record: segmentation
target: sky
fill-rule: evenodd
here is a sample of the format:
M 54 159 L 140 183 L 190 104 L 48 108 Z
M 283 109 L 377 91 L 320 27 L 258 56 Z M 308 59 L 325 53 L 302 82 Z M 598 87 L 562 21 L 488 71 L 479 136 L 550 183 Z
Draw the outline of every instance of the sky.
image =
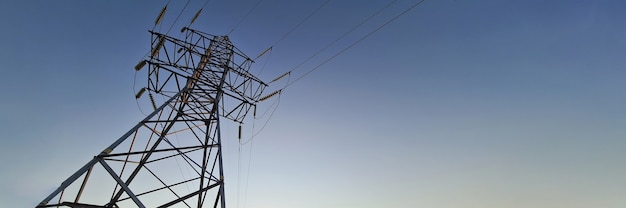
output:
M 193 28 L 217 35 L 229 34 L 231 41 L 252 58 L 271 46 L 273 51 L 252 67 L 268 80 L 292 69 L 291 81 L 312 70 L 308 75 L 290 85 L 280 95 L 277 109 L 263 130 L 252 142 L 240 146 L 234 137 L 224 142 L 227 207 L 364 207 L 495 208 L 583 208 L 592 207 L 615 208 L 626 206 L 626 81 L 626 2 L 615 0 L 546 1 L 480 0 L 429 0 L 354 45 L 350 46 L 416 2 L 400 0 L 301 66 L 296 67 L 391 1 L 331 0 L 305 22 L 298 24 L 326 0 L 302 1 L 268 0 L 258 3 L 252 0 L 213 0 L 208 3 Z M 0 2 L 0 51 L 2 100 L 0 109 L 0 200 L 5 207 L 34 207 L 66 178 L 144 117 L 133 95 L 147 76 L 132 69 L 150 51 L 150 30 L 158 13 L 168 1 L 26 1 L 8 0 Z M 161 25 L 154 30 L 177 32 L 205 2 L 191 1 L 179 20 L 175 20 L 187 1 L 172 1 Z M 263 122 L 244 126 L 244 137 L 259 129 Z M 236 126 L 225 126 L 223 132 L 236 132 Z

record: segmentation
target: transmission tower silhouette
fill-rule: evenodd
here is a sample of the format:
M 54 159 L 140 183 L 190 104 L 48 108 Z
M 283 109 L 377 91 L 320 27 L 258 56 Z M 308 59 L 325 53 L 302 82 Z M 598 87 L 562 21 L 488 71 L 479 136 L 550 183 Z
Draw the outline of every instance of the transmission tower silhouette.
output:
M 148 57 L 135 67 L 137 71 L 147 68 L 148 74 L 147 87 L 141 89 L 137 94 L 137 99 L 147 92 L 155 110 L 73 174 L 36 207 L 64 207 L 85 208 L 108 207 L 225 207 L 224 172 L 222 157 L 222 136 L 220 126 L 222 118 L 241 124 L 249 113 L 254 112 L 257 103 L 276 93 L 261 97 L 264 90 L 268 85 L 248 71 L 253 61 L 230 42 L 228 36 L 215 36 L 184 26 L 182 39 L 151 31 L 151 50 Z M 157 107 L 154 96 L 162 97 L 165 102 Z

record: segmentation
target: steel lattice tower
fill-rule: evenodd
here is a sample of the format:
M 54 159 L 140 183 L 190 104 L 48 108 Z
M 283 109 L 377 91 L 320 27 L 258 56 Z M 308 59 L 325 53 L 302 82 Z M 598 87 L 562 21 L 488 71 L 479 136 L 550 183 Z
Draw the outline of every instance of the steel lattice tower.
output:
M 151 51 L 147 59 L 139 63 L 134 69 L 148 68 L 148 86 L 140 91 L 139 96 L 147 91 L 154 106 L 155 110 L 144 119 L 72 175 L 36 207 L 225 207 L 224 175 L 222 159 L 222 140 L 220 130 L 220 120 L 225 118 L 241 124 L 245 117 L 261 98 L 261 94 L 267 85 L 248 71 L 253 61 L 232 45 L 227 36 L 215 36 L 189 28 L 183 28 L 184 40 L 151 31 L 152 37 Z M 166 101 L 159 106 L 154 103 L 154 95 Z

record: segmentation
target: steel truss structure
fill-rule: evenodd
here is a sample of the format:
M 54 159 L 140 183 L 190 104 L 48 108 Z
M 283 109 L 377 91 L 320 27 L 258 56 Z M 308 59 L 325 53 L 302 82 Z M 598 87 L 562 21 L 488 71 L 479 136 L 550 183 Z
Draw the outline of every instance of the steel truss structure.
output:
M 223 170 L 220 119 L 226 119 L 241 123 L 252 108 L 255 108 L 267 84 L 251 74 L 249 70 L 253 61 L 243 53 L 234 47 L 227 36 L 215 36 L 189 28 L 183 28 L 184 40 L 151 31 L 152 37 L 151 51 L 147 59 L 138 64 L 134 69 L 148 68 L 148 86 L 142 89 L 138 95 L 148 92 L 155 110 L 111 145 L 105 149 L 66 180 L 36 207 L 82 207 L 86 208 L 105 207 L 225 207 L 224 174 Z M 154 101 L 154 96 L 164 97 L 165 102 L 158 107 Z

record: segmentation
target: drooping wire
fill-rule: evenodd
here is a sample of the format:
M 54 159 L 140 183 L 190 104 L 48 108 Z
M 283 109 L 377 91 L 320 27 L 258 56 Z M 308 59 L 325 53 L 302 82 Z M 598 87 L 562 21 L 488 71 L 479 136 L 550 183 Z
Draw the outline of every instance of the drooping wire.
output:
M 240 147 L 249 143 L 248 164 L 246 171 L 246 180 L 244 188 L 244 193 L 243 200 L 244 208 L 247 206 L 247 197 L 249 182 L 250 172 L 252 160 L 252 155 L 253 141 L 256 136 L 261 132 L 262 132 L 269 122 L 278 108 L 280 104 L 281 96 L 282 93 L 278 93 L 278 97 L 270 106 L 260 117 L 256 117 L 256 113 L 253 120 L 252 125 L 252 134 L 249 139 L 243 142 L 239 141 L 240 145 L 238 146 Z M 273 110 L 262 126 L 259 130 L 255 132 L 256 122 L 257 118 L 263 118 L 273 106 Z M 288 79 L 285 83 L 289 83 L 290 75 L 288 75 Z M 239 203 L 239 195 L 238 197 L 238 205 Z M 238 186 L 238 192 L 239 190 L 239 184 Z
M 263 118 L 269 111 L 269 109 L 272 109 L 272 110 L 269 116 L 258 131 L 254 132 L 253 133 L 248 139 L 240 143 L 243 145 L 245 145 L 252 141 L 258 134 L 260 134 L 267 125 L 273 116 L 277 109 L 280 104 L 280 101 L 281 93 L 278 93 L 278 99 L 275 100 L 270 106 L 267 111 L 266 111 L 258 118 Z
M 249 182 L 250 172 L 252 160 L 252 153 L 253 141 L 256 136 L 263 131 L 277 110 L 280 104 L 281 93 L 278 93 L 278 97 L 263 114 L 259 117 L 254 118 L 252 125 L 252 134 L 249 139 L 243 142 L 240 139 L 239 144 L 239 152 L 242 146 L 249 144 L 248 163 L 246 171 L 246 179 L 244 187 L 244 191 L 243 200 L 244 208 L 247 206 L 247 197 Z M 255 132 L 256 124 L 256 120 L 259 118 L 264 118 L 270 108 L 272 111 L 269 116 L 259 130 Z M 240 188 L 239 181 L 240 175 L 240 171 L 241 167 L 238 168 L 238 191 L 237 195 L 238 207 L 240 201 L 239 196 Z M 240 160 L 237 164 L 240 166 Z M 241 154 L 241 152 L 238 153 Z
M 426 0 L 419 0 L 414 4 L 395 16 L 384 23 L 375 29 L 371 31 L 362 37 L 343 49 L 336 53 L 332 56 L 327 59 L 311 69 L 302 75 L 298 77 L 291 82 L 286 85 L 284 89 L 290 86 L 294 83 L 300 80 L 319 68 L 332 60 L 345 52 L 361 42 L 372 35 L 373 34 L 379 31 L 383 28 L 396 20 L 407 13 L 423 3 Z
M 251 142 L 249 146 L 248 160 L 248 164 L 246 176 L 246 180 L 245 187 L 244 191 L 243 208 L 247 207 L 247 197 L 249 181 L 250 172 L 252 156 L 252 148 L 253 146 Z
M 241 148 L 252 140 L 252 137 L 244 143 L 241 142 L 241 138 L 239 138 L 238 155 L 238 163 L 237 186 L 237 207 L 239 207 L 242 200 L 240 197 L 241 189 L 240 180 L 241 182 Z M 251 142 L 249 146 L 250 149 L 248 161 L 248 168 L 246 169 L 247 173 L 246 179 L 245 192 L 243 199 L 244 203 L 244 208 L 246 202 L 247 194 L 247 190 L 249 179 L 249 173 L 251 160 L 252 146 Z M 261 74 L 266 67 L 271 57 L 272 53 L 271 47 L 265 51 L 260 54 L 255 60 L 259 58 L 265 54 L 265 53 L 269 53 L 262 66 L 258 73 Z M 252 119 L 252 135 L 256 135 L 255 132 L 256 121 L 258 117 L 256 117 L 256 105 L 255 108 L 254 119 Z M 267 112 L 266 110 L 262 116 L 264 116 Z M 270 105 L 270 109 L 271 108 L 274 104 Z
M 137 95 L 137 93 L 135 89 L 136 89 L 136 83 L 137 75 L 138 71 L 135 71 L 133 81 L 133 85 L 132 90 L 133 88 L 133 94 Z M 145 116 L 146 116 L 148 115 L 144 113 L 142 109 L 140 104 L 139 103 L 139 99 L 137 98 L 136 100 L 135 98 L 137 106 L 140 112 Z
M 263 0 L 258 0 L 253 7 L 243 16 L 233 28 L 229 31 L 227 35 L 230 35 L 244 20 L 258 7 Z
M 275 105 L 275 106 L 270 115 L 260 129 L 256 132 L 254 132 L 254 125 L 253 127 L 253 131 L 251 137 L 247 140 L 242 143 L 243 142 L 239 142 L 244 145 L 253 140 L 259 133 L 263 131 L 263 130 L 269 122 L 276 111 L 280 103 L 281 93 L 282 95 L 282 89 L 286 88 L 287 86 L 285 85 L 279 90 L 272 93 L 276 93 L 278 95 L 278 99 L 276 99 L 264 113 L 259 117 L 255 117 L 254 121 L 259 118 L 263 118 L 271 108 Z M 291 78 L 290 74 L 287 74 L 287 81 L 284 83 L 288 84 L 290 82 Z M 266 95 L 265 97 L 272 97 L 270 96 Z M 253 125 L 255 124 L 253 121 Z
M 260 130 L 255 133 L 253 129 L 253 134 L 249 140 L 242 144 L 243 145 L 250 143 L 249 145 L 248 162 L 248 166 L 246 170 L 246 181 L 244 187 L 244 194 L 243 198 L 244 204 L 243 208 L 247 207 L 247 198 L 249 182 L 250 173 L 252 160 L 252 150 L 254 137 L 260 133 L 265 127 L 278 108 L 280 101 L 281 97 L 279 93 L 277 100 L 275 101 L 276 105 L 272 111 L 272 112 L 269 117 L 263 125 Z
M 265 52 L 269 52 L 271 56 L 273 46 L 279 43 L 304 23 L 318 12 L 332 0 L 327 0 L 313 11 L 296 25 L 270 46 L 267 50 L 262 53 L 259 57 L 265 53 Z M 253 131 L 253 135 L 247 140 L 243 142 L 240 141 L 240 145 L 244 145 L 252 141 L 254 137 L 260 133 L 265 127 L 268 123 L 270 119 L 268 118 L 264 124 L 259 131 L 255 132 Z M 279 99 L 276 100 L 270 107 L 276 104 L 276 106 L 269 117 L 271 118 L 278 107 L 278 104 L 280 100 L 280 90 L 272 93 L 279 95 Z M 248 16 L 250 12 L 257 7 L 262 0 L 260 0 L 246 15 L 243 19 Z M 262 68 L 259 73 L 261 73 L 267 64 L 269 59 L 269 56 Z M 291 73 L 288 72 L 280 76 L 286 76 L 290 77 Z M 231 32 L 240 24 L 242 20 L 230 31 Z M 282 87 L 286 89 L 286 86 Z M 268 98 L 272 96 L 266 96 Z M 279 79 L 278 77 L 275 81 Z M 286 82 L 289 83 L 289 81 Z M 254 121 L 253 124 L 254 127 Z
M 237 195 L 236 199 L 237 203 L 237 207 L 239 208 L 240 204 L 240 198 L 241 188 L 240 190 L 241 184 L 241 149 L 242 145 L 240 143 L 238 146 L 237 165 Z
M 247 204 L 247 195 L 249 179 L 249 175 L 251 164 L 251 159 L 252 147 L 253 147 L 251 142 L 249 146 L 248 161 L 248 166 L 246 170 L 246 176 L 245 181 L 246 179 L 245 185 L 243 201 L 243 207 L 245 208 Z M 255 117 L 252 122 L 252 127 L 251 132 L 253 133 L 255 132 L 256 118 L 256 114 L 253 116 Z M 238 184 L 238 196 L 241 191 L 241 190 Z M 243 144 L 241 144 L 241 140 L 239 140 L 239 147 L 243 146 Z M 238 208 L 241 201 L 238 197 Z

